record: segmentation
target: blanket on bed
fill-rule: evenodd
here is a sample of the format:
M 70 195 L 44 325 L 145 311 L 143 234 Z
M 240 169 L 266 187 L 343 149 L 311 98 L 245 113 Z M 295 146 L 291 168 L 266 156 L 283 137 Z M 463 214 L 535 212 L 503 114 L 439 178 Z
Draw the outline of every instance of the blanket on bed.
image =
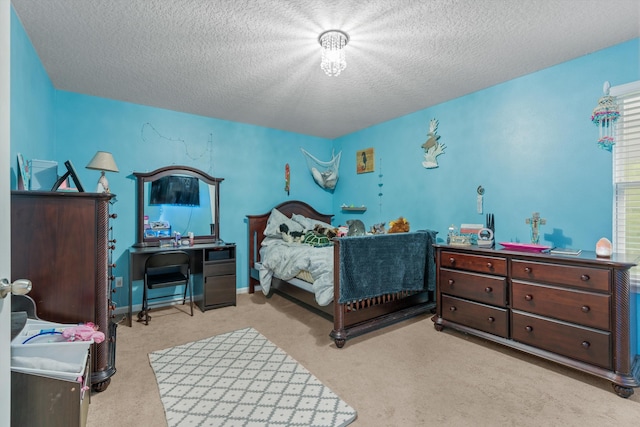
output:
M 347 237 L 340 239 L 340 303 L 377 296 L 383 294 L 405 291 L 417 291 L 425 289 L 425 274 L 427 278 L 427 289 L 435 290 L 435 264 L 433 254 L 433 245 L 437 232 L 429 230 L 422 230 L 417 232 Z
M 262 290 L 265 295 L 269 293 L 273 276 L 286 280 L 292 279 L 302 271 L 308 271 L 314 280 L 312 285 L 316 301 L 321 306 L 325 306 L 331 303 L 334 295 L 333 286 L 333 246 L 323 247 L 315 247 L 305 244 L 284 242 L 282 239 L 266 238 L 263 242 L 260 250 L 261 262 L 259 269 L 260 282 Z

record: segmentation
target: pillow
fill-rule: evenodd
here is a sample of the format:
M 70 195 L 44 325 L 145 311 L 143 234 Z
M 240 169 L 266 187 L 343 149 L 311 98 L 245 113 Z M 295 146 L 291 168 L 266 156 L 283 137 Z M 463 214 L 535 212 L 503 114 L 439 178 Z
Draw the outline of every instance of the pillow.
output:
M 314 230 L 316 223 L 326 228 L 332 229 L 336 228 L 330 224 L 317 220 L 305 217 L 305 216 L 297 214 L 292 214 L 292 220 L 297 222 L 303 227 L 305 232 L 307 231 Z
M 302 225 L 297 222 L 292 220 L 282 213 L 275 208 L 272 210 L 265 229 L 263 234 L 268 237 L 283 238 L 280 229 L 280 224 L 286 224 L 290 232 L 295 231 L 301 232 L 304 231 Z

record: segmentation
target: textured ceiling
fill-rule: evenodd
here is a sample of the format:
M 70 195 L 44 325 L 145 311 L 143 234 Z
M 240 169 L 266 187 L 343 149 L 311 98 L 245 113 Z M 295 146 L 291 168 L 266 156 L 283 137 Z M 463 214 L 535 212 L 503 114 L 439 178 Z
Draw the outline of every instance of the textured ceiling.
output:
M 341 136 L 640 36 L 640 1 L 636 0 L 365 0 L 361 1 L 279 0 L 11 0 L 54 86 L 58 89 L 195 114 L 329 138 Z M 348 32 L 347 69 L 338 77 L 327 77 L 320 68 L 319 33 L 334 28 Z

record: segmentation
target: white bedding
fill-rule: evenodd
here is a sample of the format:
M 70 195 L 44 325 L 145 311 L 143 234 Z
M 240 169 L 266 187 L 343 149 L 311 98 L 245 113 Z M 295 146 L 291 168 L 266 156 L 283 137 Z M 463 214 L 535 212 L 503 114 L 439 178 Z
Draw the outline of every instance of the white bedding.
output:
M 333 246 L 321 247 L 313 247 L 307 244 L 289 243 L 281 239 L 266 237 L 263 242 L 260 250 L 261 262 L 259 266 L 260 283 L 263 293 L 268 294 L 270 289 L 271 281 L 274 276 L 284 280 L 291 280 L 303 270 L 309 271 L 314 280 L 312 286 L 316 301 L 321 306 L 327 306 L 333 299 Z

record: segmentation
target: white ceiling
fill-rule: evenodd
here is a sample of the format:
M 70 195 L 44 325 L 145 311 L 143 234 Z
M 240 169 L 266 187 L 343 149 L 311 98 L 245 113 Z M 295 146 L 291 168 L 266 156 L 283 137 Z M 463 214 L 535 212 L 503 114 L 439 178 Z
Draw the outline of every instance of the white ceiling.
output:
M 356 0 L 348 1 L 290 0 L 12 0 L 13 5 L 56 89 L 329 138 L 334 138 L 629 40 L 640 36 L 640 0 Z M 347 47 L 347 69 L 338 77 L 327 77 L 320 68 L 319 33 L 334 28 L 347 32 L 351 39 Z

